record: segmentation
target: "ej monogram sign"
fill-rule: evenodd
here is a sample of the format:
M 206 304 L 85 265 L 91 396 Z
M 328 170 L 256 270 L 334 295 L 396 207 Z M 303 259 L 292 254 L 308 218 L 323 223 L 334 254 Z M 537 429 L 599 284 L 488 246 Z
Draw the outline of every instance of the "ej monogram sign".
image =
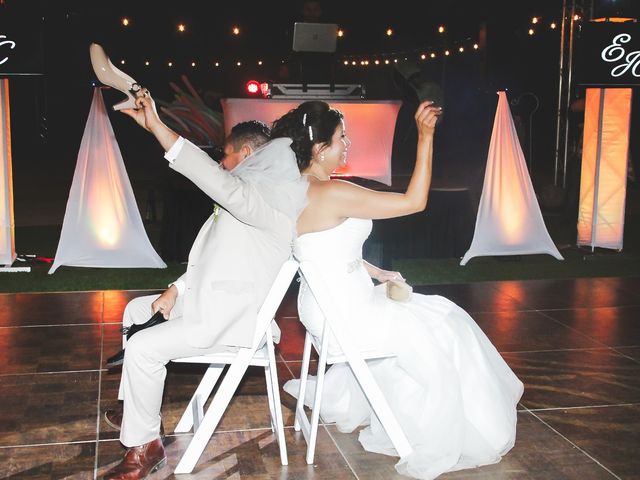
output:
M 614 87 L 625 87 L 640 85 L 640 24 L 628 22 L 624 23 L 605 23 L 593 22 L 583 26 L 580 39 L 576 78 L 578 83 L 587 86 Z

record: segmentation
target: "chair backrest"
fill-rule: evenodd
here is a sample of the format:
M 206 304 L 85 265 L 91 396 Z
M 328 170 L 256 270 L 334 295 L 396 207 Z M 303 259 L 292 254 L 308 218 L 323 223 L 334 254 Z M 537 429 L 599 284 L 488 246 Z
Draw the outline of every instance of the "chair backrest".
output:
M 327 333 L 327 327 L 331 330 L 364 394 L 395 447 L 399 455 L 403 457 L 411 453 L 412 449 L 402 429 L 385 399 L 362 355 L 356 347 L 346 329 L 346 319 L 338 302 L 333 301 L 326 281 L 319 270 L 310 261 L 302 261 L 299 265 L 299 270 L 307 283 L 325 317 L 325 323 L 319 361 L 319 368 L 326 363 L 328 352 L 328 339 L 332 336 Z
M 317 302 L 325 318 L 325 325 L 322 339 L 323 343 L 322 348 L 326 347 L 332 332 L 342 351 L 346 361 L 353 359 L 362 359 L 362 354 L 354 343 L 346 325 L 345 316 L 339 304 L 332 299 L 327 283 L 313 263 L 308 261 L 304 261 L 299 264 L 299 270 L 305 279 Z M 394 354 L 387 352 L 379 356 L 391 356 Z M 334 362 L 341 361 L 334 359 Z M 329 327 L 330 332 L 326 331 Z
M 282 266 L 263 303 L 258 312 L 256 323 L 255 335 L 253 343 L 254 350 L 258 349 L 275 315 L 277 310 L 283 299 L 300 264 L 294 259 L 290 257 Z

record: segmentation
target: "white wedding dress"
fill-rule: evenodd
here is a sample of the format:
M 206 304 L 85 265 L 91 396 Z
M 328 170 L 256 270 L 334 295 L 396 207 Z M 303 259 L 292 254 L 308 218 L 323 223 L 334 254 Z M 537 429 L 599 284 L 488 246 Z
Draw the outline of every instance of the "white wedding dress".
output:
M 331 294 L 346 316 L 351 336 L 358 346 L 379 345 L 395 347 L 399 355 L 395 358 L 369 361 L 370 368 L 413 448 L 413 453 L 397 462 L 396 469 L 399 473 L 420 479 L 432 479 L 445 472 L 495 463 L 513 447 L 516 435 L 517 405 L 524 387 L 482 331 L 465 311 L 446 298 L 413 293 L 409 302 L 397 302 L 386 298 L 384 286 L 374 286 L 362 263 L 362 246 L 371 231 L 372 220 L 350 218 L 332 229 L 302 235 L 295 241 L 294 252 L 299 261 L 310 260 L 330 283 Z M 347 364 L 335 364 L 328 369 L 325 379 L 321 416 L 324 422 L 335 422 L 339 431 L 350 432 L 362 425 L 369 425 L 360 431 L 359 440 L 365 450 L 390 455 L 397 455 L 389 439 L 370 408 Z M 303 280 L 300 286 L 298 305 L 300 320 L 311 333 L 319 338 L 322 332 L 323 317 L 310 290 Z M 298 396 L 299 380 L 290 380 L 283 389 L 294 396 Z M 309 380 L 305 403 L 310 404 L 315 388 L 314 377 Z M 334 340 L 332 352 L 340 352 L 339 347 Z

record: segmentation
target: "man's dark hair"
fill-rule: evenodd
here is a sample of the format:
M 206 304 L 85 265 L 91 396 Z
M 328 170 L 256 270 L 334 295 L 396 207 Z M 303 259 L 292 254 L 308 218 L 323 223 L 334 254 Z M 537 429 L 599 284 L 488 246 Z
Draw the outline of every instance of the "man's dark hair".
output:
M 244 144 L 248 144 L 254 149 L 258 148 L 270 140 L 270 129 L 265 123 L 257 120 L 251 120 L 236 124 L 231 130 L 224 143 L 229 143 L 233 145 L 234 149 L 239 149 Z

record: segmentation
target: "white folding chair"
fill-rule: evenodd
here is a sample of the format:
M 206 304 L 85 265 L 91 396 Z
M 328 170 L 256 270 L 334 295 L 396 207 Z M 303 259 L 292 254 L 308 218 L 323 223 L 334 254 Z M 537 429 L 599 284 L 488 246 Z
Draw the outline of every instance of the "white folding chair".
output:
M 307 443 L 306 462 L 311 465 L 314 460 L 315 449 L 319 420 L 326 365 L 344 362 L 348 363 L 364 394 L 381 423 L 400 457 L 404 457 L 411 453 L 412 448 L 367 365 L 365 360 L 383 358 L 396 356 L 395 352 L 380 350 L 368 350 L 362 351 L 356 348 L 344 327 L 346 320 L 338 305 L 333 301 L 327 288 L 325 281 L 312 263 L 305 261 L 300 263 L 299 271 L 306 281 L 324 315 L 325 319 L 322 337 L 319 341 L 307 331 L 305 337 L 300 382 L 300 387 L 296 409 L 294 429 L 302 432 Z M 316 385 L 310 419 L 304 409 L 304 400 L 312 347 L 316 349 L 319 355 Z M 329 355 L 331 333 L 342 350 L 342 355 Z
M 279 445 L 281 465 L 288 464 L 278 380 L 271 327 L 271 323 L 280 304 L 298 268 L 298 263 L 291 259 L 284 263 L 257 316 L 256 334 L 251 348 L 240 348 L 237 352 L 213 354 L 175 359 L 173 362 L 210 364 L 208 368 L 175 429 L 177 433 L 188 432 L 193 427 L 194 435 L 175 470 L 176 474 L 188 473 L 192 471 L 211 437 L 248 367 L 253 366 L 262 366 L 265 370 L 269 408 L 271 416 L 271 427 L 275 434 Z M 230 366 L 206 412 L 203 411 L 203 406 L 210 395 L 226 365 Z

